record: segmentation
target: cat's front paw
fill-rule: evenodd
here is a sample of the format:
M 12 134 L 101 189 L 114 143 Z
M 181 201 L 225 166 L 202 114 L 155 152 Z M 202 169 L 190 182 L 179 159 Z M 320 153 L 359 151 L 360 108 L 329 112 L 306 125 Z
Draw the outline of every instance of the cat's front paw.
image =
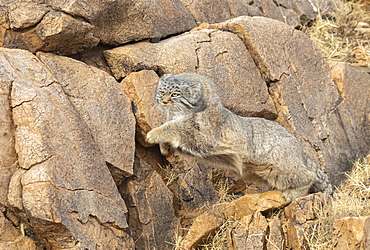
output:
M 160 127 L 152 129 L 150 132 L 147 133 L 146 139 L 147 137 L 147 142 L 153 144 L 160 143 L 162 142 L 162 138 L 163 132 L 161 128 Z
M 159 146 L 161 154 L 167 157 L 168 156 L 172 155 L 174 150 L 169 143 L 160 143 Z

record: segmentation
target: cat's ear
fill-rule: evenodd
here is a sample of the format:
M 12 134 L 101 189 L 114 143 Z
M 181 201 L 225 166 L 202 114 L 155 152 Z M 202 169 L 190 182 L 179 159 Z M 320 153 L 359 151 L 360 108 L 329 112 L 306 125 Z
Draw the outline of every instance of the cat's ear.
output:
M 160 81 L 164 81 L 173 75 L 171 74 L 165 74 L 161 76 L 159 80 Z

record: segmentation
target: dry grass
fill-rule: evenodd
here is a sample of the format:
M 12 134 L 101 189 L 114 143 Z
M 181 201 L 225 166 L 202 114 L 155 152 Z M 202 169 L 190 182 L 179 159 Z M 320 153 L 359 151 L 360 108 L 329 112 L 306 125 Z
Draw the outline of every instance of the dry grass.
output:
M 334 204 L 335 208 L 336 217 L 357 216 L 363 216 L 370 215 L 370 154 L 367 158 L 358 161 L 354 164 L 353 169 L 348 176 L 347 180 L 334 195 Z
M 331 240 L 333 228 L 332 227 L 334 219 L 342 217 L 365 216 L 370 215 L 370 154 L 368 157 L 362 160 L 358 160 L 354 165 L 352 171 L 347 175 L 348 179 L 334 192 L 333 199 L 333 205 L 331 213 L 327 214 L 322 213 L 315 224 L 311 228 L 312 232 L 306 235 L 306 239 L 310 246 L 310 249 L 322 250 L 331 249 L 333 248 Z
M 178 179 L 179 175 L 176 171 L 170 164 L 166 164 L 165 166 L 161 166 L 159 163 L 158 165 L 163 172 L 164 176 L 165 177 L 163 177 L 166 184 L 168 186 Z
M 230 193 L 229 192 L 230 186 L 231 184 L 228 179 L 225 175 L 225 171 L 220 169 L 214 169 L 212 173 L 212 180 L 213 186 L 217 193 L 218 197 L 218 203 L 230 202 L 238 197 L 237 195 Z
M 172 245 L 172 250 L 184 250 L 181 246 L 181 242 L 183 239 L 183 235 L 182 237 L 183 231 L 183 229 L 177 228 L 173 241 L 174 242 L 166 242 L 167 244 Z
M 225 221 L 219 228 L 214 235 L 212 235 L 207 239 L 207 243 L 199 246 L 199 249 L 204 250 L 224 250 L 229 249 L 228 238 L 227 233 L 228 227 L 235 221 Z
M 321 50 L 324 57 L 330 60 L 342 61 L 352 63 L 361 66 L 370 66 L 370 46 L 369 42 L 370 34 L 370 29 L 364 30 L 359 27 L 362 25 L 370 25 L 370 11 L 365 9 L 363 1 L 343 1 L 337 0 L 335 6 L 331 10 L 327 9 L 320 10 L 320 13 L 314 23 L 308 27 L 304 27 L 303 30 L 318 46 Z

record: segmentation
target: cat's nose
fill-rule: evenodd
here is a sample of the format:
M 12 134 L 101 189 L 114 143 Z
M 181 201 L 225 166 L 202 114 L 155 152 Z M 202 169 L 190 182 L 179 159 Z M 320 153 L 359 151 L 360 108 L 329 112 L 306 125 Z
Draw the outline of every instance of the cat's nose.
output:
M 166 104 L 170 103 L 170 99 L 168 98 L 164 98 L 161 102 L 164 104 Z

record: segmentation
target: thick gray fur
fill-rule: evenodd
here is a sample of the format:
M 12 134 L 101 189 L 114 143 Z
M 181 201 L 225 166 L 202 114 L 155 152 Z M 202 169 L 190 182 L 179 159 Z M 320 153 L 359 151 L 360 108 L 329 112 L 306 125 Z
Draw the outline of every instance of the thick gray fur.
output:
M 167 153 L 164 146 L 168 144 L 174 147 L 211 162 L 214 166 L 231 171 L 248 182 L 253 182 L 264 185 L 271 189 L 276 189 L 282 191 L 287 199 L 291 200 L 315 192 L 332 193 L 332 188 L 329 179 L 303 151 L 299 142 L 290 132 L 275 122 L 260 118 L 250 118 L 238 116 L 224 107 L 215 91 L 214 85 L 211 79 L 195 73 L 183 73 L 175 75 L 165 74 L 159 80 L 155 96 L 155 100 L 158 108 L 167 114 L 167 122 L 161 126 L 153 129 L 147 135 L 148 143 L 159 143 L 163 154 Z

